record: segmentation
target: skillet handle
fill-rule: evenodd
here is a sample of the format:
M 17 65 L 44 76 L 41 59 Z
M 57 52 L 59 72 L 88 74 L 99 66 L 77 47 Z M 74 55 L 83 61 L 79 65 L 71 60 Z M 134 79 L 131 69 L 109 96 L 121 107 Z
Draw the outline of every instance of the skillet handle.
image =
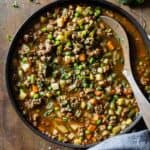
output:
M 135 97 L 137 101 L 138 105 L 140 109 L 140 111 L 142 115 L 146 125 L 149 130 L 150 128 L 150 104 L 142 93 L 138 86 L 133 77 L 132 72 L 125 70 L 124 69 L 123 73 L 126 78 L 130 84 L 131 87 L 133 91 Z

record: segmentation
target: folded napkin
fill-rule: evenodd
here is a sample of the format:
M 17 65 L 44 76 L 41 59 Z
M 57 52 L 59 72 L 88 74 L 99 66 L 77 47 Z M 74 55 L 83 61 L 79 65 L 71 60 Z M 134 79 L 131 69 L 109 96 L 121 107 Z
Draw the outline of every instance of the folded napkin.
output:
M 150 132 L 149 130 L 145 130 L 143 131 L 132 133 L 124 134 L 116 136 L 104 141 L 97 145 L 93 147 L 88 149 L 89 150 L 150 150 Z

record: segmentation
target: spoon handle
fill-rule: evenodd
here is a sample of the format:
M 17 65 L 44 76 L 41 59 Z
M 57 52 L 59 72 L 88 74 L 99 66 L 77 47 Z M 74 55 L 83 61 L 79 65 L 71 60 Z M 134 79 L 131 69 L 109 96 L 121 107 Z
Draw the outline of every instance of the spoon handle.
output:
M 132 88 L 133 92 L 138 104 L 141 113 L 148 128 L 150 129 L 150 112 L 149 114 L 150 109 L 150 105 L 145 97 L 142 93 L 135 81 L 132 72 L 130 58 L 129 49 L 130 51 L 128 38 L 125 31 L 122 26 L 121 26 L 119 22 L 118 22 L 112 18 L 105 16 L 101 16 L 101 19 L 109 25 L 113 30 L 119 38 L 123 37 L 123 40 L 120 41 L 122 46 L 123 53 L 125 62 L 124 61 L 124 66 L 123 73 L 126 78 L 130 84 L 131 88 Z
M 134 79 L 131 71 L 124 70 L 123 73 L 126 78 L 130 84 L 131 87 L 133 91 L 135 97 L 137 101 L 138 105 L 140 109 L 140 111 L 142 115 L 146 125 L 149 130 L 150 128 L 150 104 L 142 93 Z

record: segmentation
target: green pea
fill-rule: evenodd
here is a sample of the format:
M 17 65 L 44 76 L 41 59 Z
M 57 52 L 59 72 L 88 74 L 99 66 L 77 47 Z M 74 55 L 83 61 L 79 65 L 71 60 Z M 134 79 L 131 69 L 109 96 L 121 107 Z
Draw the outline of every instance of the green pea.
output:
M 96 121 L 96 125 L 100 125 L 102 121 L 100 119 Z
M 60 41 L 58 40 L 55 41 L 55 46 L 56 46 L 60 45 Z
M 57 95 L 59 96 L 61 93 L 60 91 L 57 91 L 56 94 Z
M 101 10 L 100 9 L 96 9 L 94 15 L 96 17 L 97 17 L 101 14 Z
M 112 126 L 110 125 L 108 125 L 107 128 L 108 130 L 112 130 Z
M 114 101 L 110 103 L 110 107 L 111 109 L 115 109 L 115 105 Z
M 36 93 L 36 94 L 33 95 L 33 99 L 38 99 L 40 95 Z
M 83 10 L 81 6 L 77 6 L 76 11 L 77 12 L 82 13 Z
M 56 13 L 53 13 L 52 16 L 54 18 L 56 18 L 57 14 L 56 16 Z
M 53 35 L 52 34 L 48 34 L 47 38 L 50 40 L 54 39 L 53 38 Z
M 79 70 L 82 70 L 83 68 L 82 64 L 81 66 L 80 64 L 78 67 Z
M 120 97 L 119 96 L 115 94 L 113 97 L 114 100 L 116 100 Z
M 80 15 L 79 11 L 78 13 L 77 11 L 75 14 L 75 18 L 76 16 L 78 18 Z
M 90 132 L 91 131 L 87 130 L 86 129 L 85 134 L 89 135 L 87 134 L 90 134 Z
M 21 61 L 23 63 L 27 63 L 28 61 L 29 60 L 25 57 L 23 57 Z
M 83 36 L 81 37 L 86 37 L 87 33 L 88 32 L 84 30 L 84 32 L 83 30 L 81 35 Z
M 87 88 L 88 86 L 88 84 L 84 82 L 83 85 L 84 88 Z
M 71 41 L 67 41 L 66 46 L 67 47 L 71 47 L 72 45 Z
M 83 30 L 84 28 L 84 26 L 82 25 L 80 25 L 80 30 Z

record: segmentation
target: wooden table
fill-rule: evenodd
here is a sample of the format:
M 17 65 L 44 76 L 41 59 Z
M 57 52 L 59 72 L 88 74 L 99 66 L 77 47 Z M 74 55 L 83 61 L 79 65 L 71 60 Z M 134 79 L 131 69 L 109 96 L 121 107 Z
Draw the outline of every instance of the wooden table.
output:
M 0 0 L 0 73 L 0 127 L 0 150 L 51 150 L 49 149 L 56 150 L 58 149 L 63 150 L 70 150 L 72 149 L 62 147 L 51 143 L 49 143 L 33 133 L 30 129 L 26 127 L 22 121 L 21 121 L 10 103 L 6 90 L 4 79 L 4 66 L 7 54 L 9 47 L 9 43 L 6 36 L 9 35 L 13 35 L 17 30 L 20 25 L 34 12 L 43 6 L 52 1 L 50 0 L 39 0 L 40 4 L 31 3 L 29 0 L 17 0 L 18 5 L 19 3 L 19 8 L 13 8 L 11 4 L 15 1 L 13 0 Z M 146 25 L 145 29 L 150 35 L 150 4 L 147 0 L 147 4 L 141 7 L 137 8 L 130 8 L 116 3 L 116 0 L 108 0 L 110 1 L 117 4 L 118 5 L 129 12 L 131 14 L 144 26 Z

